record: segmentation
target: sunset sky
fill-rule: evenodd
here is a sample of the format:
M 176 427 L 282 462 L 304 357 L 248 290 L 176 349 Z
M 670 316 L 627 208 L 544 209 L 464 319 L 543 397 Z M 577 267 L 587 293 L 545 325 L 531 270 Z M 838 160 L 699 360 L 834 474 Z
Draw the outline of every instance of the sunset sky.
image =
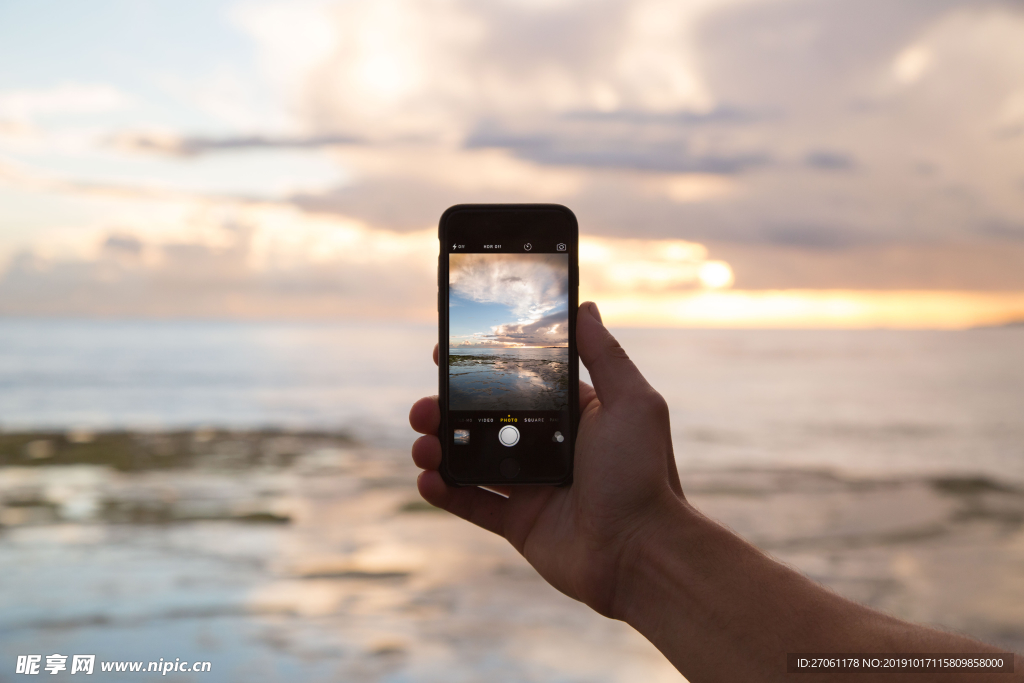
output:
M 629 326 L 962 328 L 1024 319 L 1024 7 L 1012 0 L 678 0 L 311 1 L 101 0 L 89 3 L 7 0 L 0 4 L 0 238 L 0 314 L 46 316 L 284 318 L 430 321 L 435 317 L 436 220 L 448 205 L 463 202 L 560 202 L 575 210 L 581 226 L 581 297 L 597 299 L 610 323 Z

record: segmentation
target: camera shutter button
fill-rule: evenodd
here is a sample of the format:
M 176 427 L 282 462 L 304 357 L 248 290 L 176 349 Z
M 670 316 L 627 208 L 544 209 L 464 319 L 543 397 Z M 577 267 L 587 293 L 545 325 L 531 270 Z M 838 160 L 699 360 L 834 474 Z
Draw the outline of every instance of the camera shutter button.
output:
M 513 446 L 519 441 L 520 435 L 519 430 L 515 427 L 511 425 L 506 425 L 499 430 L 498 438 L 502 445 L 509 447 Z

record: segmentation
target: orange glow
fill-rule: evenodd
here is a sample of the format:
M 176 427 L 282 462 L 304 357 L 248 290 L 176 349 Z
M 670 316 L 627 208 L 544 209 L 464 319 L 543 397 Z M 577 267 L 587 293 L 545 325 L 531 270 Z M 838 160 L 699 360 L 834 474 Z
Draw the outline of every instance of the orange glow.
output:
M 1024 292 L 913 291 L 823 290 L 778 290 L 766 291 L 732 290 L 728 291 L 695 291 L 641 295 L 593 294 L 607 323 L 614 326 L 645 327 L 764 328 L 888 328 L 911 329 L 963 329 L 979 326 L 1004 324 L 1024 320 Z

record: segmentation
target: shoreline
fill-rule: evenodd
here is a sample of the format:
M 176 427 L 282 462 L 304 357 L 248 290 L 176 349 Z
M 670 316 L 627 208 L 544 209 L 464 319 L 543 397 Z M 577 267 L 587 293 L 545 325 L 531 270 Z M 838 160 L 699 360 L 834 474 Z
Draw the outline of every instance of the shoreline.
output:
M 0 467 L 41 467 L 67 465 L 107 465 L 124 472 L 191 468 L 239 468 L 288 466 L 301 454 L 320 448 L 339 448 L 390 451 L 396 447 L 374 447 L 345 429 L 293 429 L 282 427 L 249 428 L 210 427 L 162 429 L 126 428 L 111 429 L 0 429 Z M 706 478 L 732 474 L 741 477 L 769 473 L 778 475 L 813 476 L 847 482 L 857 488 L 869 488 L 873 485 L 922 482 L 950 492 L 993 491 L 1024 493 L 1024 481 L 1013 477 L 998 477 L 979 469 L 959 468 L 904 469 L 891 472 L 855 467 L 840 467 L 826 464 L 731 462 L 716 466 L 705 460 L 687 461 L 676 455 L 681 475 L 689 478 L 691 489 Z M 700 442 L 706 439 L 702 431 L 693 435 L 682 433 L 684 442 Z
M 138 653 L 166 644 L 168 619 L 176 623 L 175 655 L 201 652 L 210 631 L 238 634 L 222 642 L 222 657 L 263 656 L 287 666 L 305 666 L 308 643 L 332 639 L 347 655 L 322 660 L 347 672 L 380 660 L 379 651 L 388 650 L 392 668 L 415 680 L 441 655 L 446 667 L 469 676 L 476 670 L 469 652 L 536 678 L 623 681 L 673 675 L 670 666 L 625 624 L 604 620 L 550 588 L 505 541 L 429 506 L 419 498 L 408 450 L 371 448 L 342 434 L 198 430 L 169 433 L 98 432 L 82 445 L 83 433 L 20 432 L 21 451 L 43 434 L 77 447 L 134 444 L 150 458 L 143 467 L 117 468 L 124 460 L 66 462 L 59 456 L 0 467 L 0 553 L 10 572 L 0 591 L 0 631 L 22 634 L 21 648 L 41 637 L 70 651 L 83 639 L 106 639 L 113 630 L 135 639 Z M 954 629 L 1010 650 L 1024 650 L 1024 588 L 1019 569 L 1024 563 L 1024 488 L 981 476 L 853 477 L 820 468 L 747 468 L 683 470 L 684 492 L 694 505 L 774 557 L 852 600 L 909 620 Z M 579 655 L 553 661 L 535 654 L 553 639 Z M 181 457 L 154 460 L 156 444 L 179 444 Z M 68 594 L 59 609 L 43 599 L 56 585 Z M 620 676 L 592 662 L 628 662 Z M 0 439 L 9 451 L 16 433 L 5 432 Z M 133 587 L 110 594 L 111 581 Z M 271 651 L 263 644 L 269 636 L 282 645 Z M 111 658 L 143 657 L 111 652 Z
M 347 431 L 267 429 L 240 430 L 232 429 L 200 428 L 167 430 L 46 430 L 0 431 L 0 467 L 23 466 L 34 467 L 64 465 L 106 465 L 124 471 L 175 469 L 206 465 L 244 468 L 262 465 L 287 465 L 302 453 L 318 447 L 355 445 L 355 439 Z

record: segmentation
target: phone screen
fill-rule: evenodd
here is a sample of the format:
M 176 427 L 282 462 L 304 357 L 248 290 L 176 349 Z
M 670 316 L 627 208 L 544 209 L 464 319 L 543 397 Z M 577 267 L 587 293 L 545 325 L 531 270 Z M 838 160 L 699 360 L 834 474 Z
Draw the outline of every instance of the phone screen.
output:
M 555 481 L 569 476 L 571 465 L 578 386 L 574 331 L 575 317 L 575 231 L 513 225 L 503 227 L 463 224 L 463 229 L 450 228 L 447 235 L 446 351 L 438 356 L 444 372 L 449 473 L 459 479 L 499 481 Z

